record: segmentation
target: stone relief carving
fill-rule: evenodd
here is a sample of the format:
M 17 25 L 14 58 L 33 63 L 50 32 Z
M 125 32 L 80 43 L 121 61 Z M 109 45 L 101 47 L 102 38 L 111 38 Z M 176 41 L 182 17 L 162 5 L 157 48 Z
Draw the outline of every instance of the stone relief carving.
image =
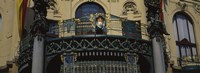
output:
M 127 15 L 127 13 L 139 14 L 139 10 L 138 12 L 137 7 L 135 3 L 131 1 L 127 2 L 126 2 L 123 7 L 123 13 L 122 11 L 123 15 Z
M 196 4 L 194 4 L 194 8 L 199 14 L 200 12 L 200 5 Z
M 181 10 L 186 10 L 187 6 L 187 4 L 182 2 L 178 2 L 177 5 L 180 9 L 181 7 Z
M 181 7 L 181 10 L 186 10 L 188 6 L 187 5 L 186 3 L 182 2 L 178 2 L 177 5 L 180 9 Z M 199 13 L 200 13 L 200 4 L 195 3 L 191 3 L 193 4 L 193 8 Z

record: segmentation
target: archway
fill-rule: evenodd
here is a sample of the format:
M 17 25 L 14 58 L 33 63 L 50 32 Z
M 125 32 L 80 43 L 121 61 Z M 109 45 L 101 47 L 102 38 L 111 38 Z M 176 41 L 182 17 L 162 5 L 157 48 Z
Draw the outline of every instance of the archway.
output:
M 105 13 L 105 12 L 104 8 L 100 5 L 96 3 L 92 2 L 88 2 L 81 4 L 76 10 L 75 14 L 75 18 L 86 17 L 90 15 L 90 14 L 101 13 Z
M 107 33 L 103 31 L 106 29 L 104 27 L 106 24 L 104 20 L 104 17 L 100 16 L 97 17 L 98 18 L 101 20 L 99 24 L 99 29 L 97 29 L 97 27 L 96 22 L 92 22 L 94 21 L 93 20 L 93 19 L 91 21 L 91 18 L 93 18 L 92 16 L 94 16 L 100 14 L 105 15 L 105 11 L 103 7 L 101 5 L 94 2 L 88 2 L 81 4 L 77 9 L 75 13 L 75 18 L 78 18 L 80 21 L 80 23 L 77 23 L 76 26 L 76 35 L 84 35 L 99 34 L 103 34 Z M 95 18 L 96 19 L 96 17 L 93 17 Z M 94 23 L 95 23 L 95 24 L 91 24 Z M 96 20 L 95 20 L 96 21 L 98 21 Z
M 140 69 L 141 73 L 151 73 L 151 68 L 152 70 L 151 66 L 152 67 L 150 63 L 144 55 L 140 54 L 139 55 L 138 64 L 140 65 Z
M 60 55 L 55 56 L 49 63 L 48 63 L 46 71 L 48 73 L 60 73 L 61 65 L 64 63 L 62 63 Z

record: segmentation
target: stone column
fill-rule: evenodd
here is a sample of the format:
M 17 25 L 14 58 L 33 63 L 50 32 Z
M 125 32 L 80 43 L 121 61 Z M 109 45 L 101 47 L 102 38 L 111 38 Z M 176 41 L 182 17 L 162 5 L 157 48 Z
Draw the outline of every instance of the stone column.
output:
M 164 50 L 166 48 L 162 45 L 166 45 L 165 42 L 163 34 L 164 35 L 169 35 L 166 29 L 166 27 L 163 21 L 163 20 L 162 16 L 160 16 L 162 13 L 162 8 L 161 6 L 162 0 L 145 0 L 145 6 L 148 8 L 147 12 L 147 16 L 148 26 L 147 30 L 150 35 L 150 39 L 152 40 L 153 51 L 154 65 L 154 73 L 166 73 L 165 68 Z M 167 58 L 166 61 L 168 60 Z
M 54 4 L 55 4 L 54 0 L 33 0 L 34 4 L 34 7 L 32 8 L 34 11 L 34 21 L 32 25 L 31 23 L 30 32 L 32 36 L 35 36 L 34 39 L 33 44 L 30 45 L 33 45 L 33 49 L 32 64 L 32 71 L 30 72 L 35 73 L 41 73 L 45 72 L 43 68 L 44 63 L 43 59 L 44 61 L 44 40 L 46 33 L 46 32 L 50 31 L 48 30 L 49 28 L 48 21 L 46 17 L 47 17 L 47 8 L 52 6 L 55 7 Z M 34 37 L 30 37 L 32 38 Z
M 154 61 L 154 65 L 155 73 L 166 73 L 165 69 L 165 65 L 164 58 L 163 49 L 160 43 L 161 43 L 158 39 L 157 41 L 157 37 L 155 37 L 152 39 L 153 49 L 153 54 L 154 58 L 153 56 Z
M 44 57 L 43 59 L 44 55 L 43 57 L 44 53 L 44 39 L 42 37 L 36 36 L 34 39 L 33 50 L 32 65 L 32 73 L 43 73 L 43 63 L 44 63 L 43 61 Z

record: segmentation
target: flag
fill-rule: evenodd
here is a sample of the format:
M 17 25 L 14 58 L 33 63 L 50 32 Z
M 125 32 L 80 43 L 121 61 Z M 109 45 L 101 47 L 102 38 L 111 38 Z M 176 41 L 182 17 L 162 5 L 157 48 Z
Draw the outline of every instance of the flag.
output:
M 162 11 L 163 5 L 163 0 L 160 0 L 160 15 L 159 13 L 160 17 L 160 20 L 163 21 L 164 21 L 163 10 Z
M 25 17 L 27 10 L 27 4 L 29 0 L 23 0 L 22 5 L 22 25 L 24 25 Z
M 21 13 L 22 9 L 23 8 L 21 8 L 23 0 L 16 0 L 16 3 L 17 7 L 16 5 L 17 9 L 17 18 L 18 24 L 19 34 L 21 38 L 22 32 L 22 11 Z
M 18 26 L 19 32 L 20 38 L 21 36 L 23 32 L 24 27 L 23 29 L 25 17 L 26 11 L 28 0 L 16 0 L 17 2 L 16 1 L 17 5 L 16 3 L 17 7 L 17 12 Z

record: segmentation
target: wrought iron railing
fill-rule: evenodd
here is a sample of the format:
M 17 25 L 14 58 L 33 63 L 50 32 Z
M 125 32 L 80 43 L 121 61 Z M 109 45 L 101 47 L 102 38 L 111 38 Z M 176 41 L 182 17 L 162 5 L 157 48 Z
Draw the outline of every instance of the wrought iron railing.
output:
M 64 52 L 80 51 L 87 50 L 113 50 L 122 51 L 133 52 L 148 55 L 152 55 L 151 43 L 148 41 L 135 39 L 133 38 L 129 38 L 120 36 L 104 35 L 85 35 L 83 36 L 72 36 L 63 38 L 53 39 L 55 40 L 50 40 L 46 42 L 46 55 L 50 55 L 57 54 Z
M 17 62 L 19 65 L 19 72 L 20 72 L 25 68 L 31 65 L 30 64 L 30 63 L 32 59 L 32 55 L 33 49 L 32 50 L 33 45 L 31 45 L 32 39 L 30 35 L 27 35 L 26 37 L 21 40 L 20 49 L 18 53 L 19 53 L 19 57 L 17 61 Z
M 78 21 L 79 20 L 74 21 L 76 20 L 66 20 L 59 24 L 59 25 L 50 27 L 48 34 L 52 34 L 57 35 L 59 34 L 60 37 L 65 37 L 79 35 L 94 35 L 98 34 L 96 30 L 97 29 L 94 22 L 86 20 L 86 18 L 82 19 Z M 109 20 L 111 21 L 104 23 L 106 24 L 102 29 L 102 34 L 107 35 L 119 35 L 128 37 L 141 38 L 140 27 L 139 22 L 126 20 L 127 21 L 117 20 Z M 131 27 L 133 28 L 130 28 Z
M 153 55 L 152 54 L 152 47 L 151 42 L 146 40 L 138 39 L 127 37 L 112 35 L 103 35 L 97 34 L 99 35 L 85 35 L 73 36 L 58 38 L 50 40 L 45 41 L 45 54 L 47 65 L 45 66 L 48 66 L 49 62 L 57 55 L 61 55 L 65 56 L 63 61 L 66 61 L 66 63 L 64 62 L 63 67 L 63 71 L 62 69 L 61 73 L 67 73 L 67 71 L 74 73 L 139 73 L 139 66 L 136 61 L 136 57 L 139 55 L 145 56 L 148 61 L 153 63 L 152 59 Z M 112 57 L 117 59 L 107 59 Z
M 95 34 L 95 28 L 92 24 L 92 22 L 79 22 L 81 23 L 77 23 L 76 26 L 76 30 L 75 31 L 76 35 L 84 35 Z
M 66 73 L 70 72 L 75 73 L 141 73 L 138 71 L 140 71 L 138 67 L 140 66 L 138 65 L 128 64 L 127 62 L 119 61 L 80 61 L 82 62 L 78 62 L 73 65 L 72 64 L 70 65 L 64 65 L 60 66 L 62 67 L 60 71 L 60 73 Z

